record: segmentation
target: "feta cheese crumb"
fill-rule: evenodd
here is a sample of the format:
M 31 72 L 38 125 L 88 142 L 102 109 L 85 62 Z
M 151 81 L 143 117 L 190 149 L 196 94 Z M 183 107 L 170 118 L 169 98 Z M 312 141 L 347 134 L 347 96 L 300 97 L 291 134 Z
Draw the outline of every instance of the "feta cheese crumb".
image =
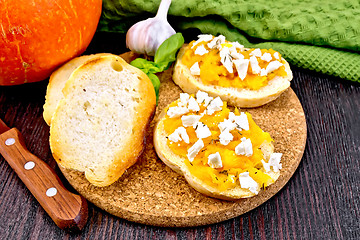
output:
M 204 42 L 208 42 L 212 40 L 213 38 L 213 36 L 209 34 L 200 34 L 202 35 L 198 35 L 198 40 L 193 44 L 191 48 L 193 49 L 193 48 L 201 42 L 206 41 Z
M 258 192 L 259 187 L 258 183 L 253 179 L 249 176 L 249 172 L 244 172 L 239 174 L 239 179 L 241 188 L 249 189 L 252 192 L 256 194 L 258 194 L 259 190 Z
M 168 136 L 168 139 L 173 142 L 177 142 L 182 140 L 186 143 L 189 144 L 189 137 L 187 133 L 185 128 L 183 127 L 178 127 L 173 133 Z
M 283 65 L 281 62 L 277 61 L 273 61 L 269 63 L 266 68 L 267 73 L 269 73 L 276 70 Z
M 258 48 L 256 49 L 255 49 L 249 54 L 250 56 L 261 57 L 262 55 L 262 53 L 260 49 Z
M 236 127 L 236 125 L 232 120 L 228 119 L 224 119 L 224 121 L 219 123 L 218 126 L 221 132 L 225 131 L 226 130 L 231 131 L 235 129 Z
M 215 111 L 219 111 L 222 110 L 223 102 L 220 97 L 216 97 L 215 99 L 211 101 L 209 105 L 207 107 L 207 113 L 208 115 L 212 115 Z
M 235 48 L 240 49 L 240 50 L 244 48 L 244 46 L 240 44 L 240 43 L 236 41 L 237 42 L 232 42 L 232 44 Z
M 247 116 L 244 112 L 241 112 L 239 116 L 235 116 L 235 120 L 234 120 L 237 125 L 239 130 L 241 131 L 242 130 L 247 130 L 245 131 L 249 130 L 249 124 Z
M 233 60 L 233 62 L 238 73 L 239 78 L 242 80 L 244 80 L 247 75 L 248 68 L 249 64 L 249 60 L 247 59 L 235 59 L 237 60 Z
M 207 107 L 209 103 L 213 100 L 213 97 L 208 96 L 208 93 L 200 91 L 199 90 L 196 94 L 196 98 L 198 103 L 200 104 L 204 102 L 204 106 Z
M 188 103 L 190 96 L 188 93 L 180 93 L 180 103 L 179 101 L 178 106 L 182 107 L 186 107 Z
M 260 72 L 260 76 L 266 76 L 267 74 L 267 73 L 266 69 L 262 68 L 261 68 Z
M 191 126 L 195 127 L 197 123 L 198 121 L 199 123 L 199 121 L 202 116 L 200 115 L 185 115 L 181 117 L 182 123 L 184 127 L 191 127 Z
M 201 139 L 206 138 L 210 136 L 211 136 L 211 132 L 207 125 L 203 124 L 205 123 L 199 122 L 198 122 L 195 127 L 196 130 L 195 131 L 197 138 Z
M 250 139 L 242 138 L 241 140 L 242 142 L 235 147 L 235 153 L 238 155 L 244 155 L 248 157 L 252 156 L 253 152 L 252 144 Z
M 230 54 L 230 56 L 234 59 L 244 59 L 244 55 L 240 54 L 242 53 L 237 52 L 236 48 L 233 46 L 229 48 Z
M 219 168 L 223 167 L 221 157 L 219 153 L 220 152 L 215 152 L 217 153 L 211 154 L 208 156 L 208 165 L 212 168 Z
M 198 47 L 197 48 L 194 53 L 197 55 L 203 56 L 205 54 L 209 52 L 209 51 L 205 49 L 204 45 L 202 45 Z
M 282 164 L 280 163 L 282 155 L 282 153 L 272 153 L 270 156 L 269 162 L 268 163 L 273 167 L 273 171 L 276 172 L 277 172 L 282 168 Z
M 221 132 L 220 136 L 219 134 L 220 144 L 224 145 L 228 145 L 233 139 L 233 135 L 227 130 L 226 130 L 222 132 Z
M 263 160 L 261 160 L 261 161 L 266 172 L 270 172 L 271 168 L 270 170 L 270 164 L 266 162 Z
M 223 35 L 219 35 L 219 36 L 214 38 L 211 42 L 206 45 L 211 49 L 215 47 L 219 47 L 220 49 L 221 44 L 224 43 L 225 43 L 225 37 Z
M 250 59 L 250 64 L 252 69 L 252 73 L 255 74 L 259 74 L 261 70 L 261 69 L 258 62 L 257 58 L 255 56 L 251 56 Z
M 195 111 L 195 112 L 200 110 L 200 108 L 196 100 L 192 97 L 191 96 L 188 102 L 188 109 L 191 111 Z
M 188 149 L 188 153 L 187 156 L 190 162 L 192 162 L 199 152 L 204 146 L 204 141 L 203 143 L 202 139 L 199 139 L 198 141 L 193 144 L 193 146 L 192 146 Z
M 277 52 L 276 52 L 274 54 L 275 59 L 279 59 L 278 60 L 280 59 L 279 53 Z
M 170 107 L 167 112 L 167 115 L 171 118 L 173 118 L 181 116 L 189 112 L 188 108 L 186 107 L 180 107 L 174 106 L 176 107 Z
M 199 64 L 200 63 L 196 62 L 191 66 L 190 71 L 192 75 L 200 75 L 200 71 Z
M 233 73 L 233 65 L 230 54 L 230 51 L 228 47 L 223 47 L 220 52 L 219 54 L 220 56 L 220 61 L 227 70 L 229 73 Z
M 261 56 L 261 60 L 268 62 L 270 62 L 272 59 L 272 57 L 270 53 L 267 52 L 265 53 Z

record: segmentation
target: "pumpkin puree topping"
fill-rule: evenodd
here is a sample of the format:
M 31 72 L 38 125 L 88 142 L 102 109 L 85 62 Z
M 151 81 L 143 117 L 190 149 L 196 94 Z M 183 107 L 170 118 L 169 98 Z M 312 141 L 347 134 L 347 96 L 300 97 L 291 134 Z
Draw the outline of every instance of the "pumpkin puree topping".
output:
M 185 158 L 185 163 L 193 175 L 207 184 L 221 191 L 233 188 L 239 185 L 239 177 L 241 173 L 248 172 L 250 177 L 257 183 L 259 187 L 266 187 L 275 181 L 266 173 L 263 165 L 267 163 L 261 150 L 262 145 L 265 141 L 269 143 L 273 141 L 269 133 L 263 131 L 254 121 L 249 113 L 241 113 L 237 107 L 232 113 L 227 106 L 226 102 L 222 102 L 215 111 L 211 111 L 210 107 L 213 107 L 211 101 L 217 101 L 205 93 L 199 91 L 197 94 L 197 99 L 196 103 L 198 107 L 193 107 L 195 99 L 193 95 L 183 94 L 180 99 L 170 104 L 164 122 L 164 126 L 167 136 L 167 144 L 174 153 Z M 239 153 L 236 149 L 238 145 L 243 143 L 245 139 L 250 139 L 251 143 L 251 154 Z M 211 154 L 219 154 L 221 159 L 221 167 L 212 165 L 209 161 Z M 198 150 L 195 156 L 190 157 L 189 152 L 194 145 L 199 141 L 203 143 Z M 199 93 L 205 94 L 208 98 L 208 103 L 199 100 Z M 185 118 L 191 118 L 196 119 L 191 126 L 185 123 Z M 185 128 L 186 132 L 178 135 L 178 139 L 172 137 L 177 133 L 181 128 Z M 228 134 L 232 135 L 232 140 L 225 141 L 224 134 Z M 242 125 L 235 119 L 242 115 Z M 171 112 L 180 112 L 182 108 L 184 114 L 171 114 Z M 198 128 L 206 128 L 207 131 L 200 133 Z M 231 125 L 224 125 L 225 122 Z
M 200 69 L 191 73 L 199 76 L 203 84 L 254 90 L 257 90 L 267 85 L 270 80 L 277 76 L 283 77 L 287 75 L 284 65 L 285 61 L 281 57 L 279 53 L 272 49 L 247 49 L 238 43 L 225 40 L 224 36 L 215 37 L 208 35 L 199 35 L 199 40 L 190 42 L 182 58 L 182 63 L 192 70 L 191 67 Z

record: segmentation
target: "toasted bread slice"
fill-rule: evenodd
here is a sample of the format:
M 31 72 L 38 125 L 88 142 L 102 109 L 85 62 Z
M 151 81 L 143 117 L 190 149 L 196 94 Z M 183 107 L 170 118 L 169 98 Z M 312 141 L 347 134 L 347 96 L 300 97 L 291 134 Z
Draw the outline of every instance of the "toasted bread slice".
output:
M 45 103 L 43 107 L 44 111 L 43 113 L 43 117 L 46 123 L 50 126 L 52 117 L 60 100 L 64 97 L 62 90 L 64 87 L 66 82 L 74 70 L 86 62 L 99 57 L 109 55 L 105 53 L 99 53 L 101 54 L 86 55 L 75 58 L 66 63 L 59 68 L 51 74 L 47 88 L 45 99 Z
M 51 121 L 50 130 L 50 146 L 55 160 L 63 167 L 84 172 L 89 182 L 97 186 L 108 186 L 117 180 L 127 168 L 134 164 L 144 148 L 144 138 L 146 128 L 152 118 L 156 104 L 156 98 L 153 86 L 149 78 L 140 70 L 127 64 L 120 56 L 108 55 L 87 62 L 76 69 L 66 83 L 63 90 L 64 98 L 60 100 Z
M 284 66 L 287 73 L 286 77 L 275 76 L 268 84 L 258 90 L 242 89 L 230 87 L 224 87 L 212 85 L 207 85 L 203 84 L 199 76 L 192 75 L 190 69 L 182 63 L 181 59 L 187 49 L 188 45 L 184 45 L 180 50 L 178 54 L 176 63 L 174 67 L 173 80 L 184 92 L 191 94 L 195 93 L 199 90 L 207 92 L 210 96 L 215 97 L 219 96 L 230 105 L 243 108 L 258 107 L 274 100 L 290 86 L 290 82 L 293 77 L 289 64 L 283 59 L 285 62 Z
M 154 129 L 154 137 L 153 139 L 156 152 L 159 157 L 166 165 L 179 174 L 184 176 L 189 185 L 199 192 L 208 196 L 220 199 L 229 200 L 233 200 L 255 196 L 256 194 L 247 189 L 243 188 L 239 185 L 233 188 L 223 191 L 221 191 L 216 188 L 211 186 L 201 179 L 191 174 L 188 167 L 185 163 L 185 160 L 188 158 L 176 154 L 171 150 L 167 143 L 168 137 L 164 128 L 164 121 L 168 108 L 167 106 L 158 117 L 156 125 Z M 274 148 L 271 142 L 264 141 L 261 147 L 265 160 L 268 161 L 271 155 L 274 151 Z M 280 172 L 271 171 L 266 173 L 275 181 L 280 177 Z M 260 187 L 256 190 L 260 191 Z

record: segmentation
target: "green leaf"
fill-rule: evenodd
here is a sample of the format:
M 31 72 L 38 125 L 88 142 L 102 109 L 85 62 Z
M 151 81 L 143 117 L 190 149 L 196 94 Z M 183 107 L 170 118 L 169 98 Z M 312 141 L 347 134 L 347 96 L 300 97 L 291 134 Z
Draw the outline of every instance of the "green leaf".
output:
M 140 69 L 147 74 L 150 73 L 154 73 L 163 71 L 163 68 L 159 68 L 154 62 L 146 60 L 147 59 L 140 58 L 138 58 L 134 60 L 129 64 Z
M 176 33 L 167 39 L 160 45 L 155 54 L 154 61 L 155 63 L 166 67 L 165 68 L 169 67 L 169 64 L 176 60 L 176 54 L 177 52 L 181 47 L 184 43 L 184 39 L 181 33 Z
M 152 73 L 148 73 L 150 74 L 147 74 L 153 85 L 155 90 L 156 96 L 156 101 L 158 104 L 159 95 L 160 81 L 158 77 L 154 74 Z

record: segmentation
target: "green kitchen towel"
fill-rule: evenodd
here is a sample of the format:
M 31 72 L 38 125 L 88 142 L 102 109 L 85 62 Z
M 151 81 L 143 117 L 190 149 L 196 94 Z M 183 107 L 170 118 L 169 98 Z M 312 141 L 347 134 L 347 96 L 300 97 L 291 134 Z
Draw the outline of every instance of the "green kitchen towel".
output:
M 173 0 L 169 10 L 169 22 L 176 30 L 181 31 L 194 28 L 204 33 L 209 33 L 214 35 L 223 34 L 229 41 L 238 41 L 247 47 L 272 48 L 280 52 L 293 65 L 354 81 L 360 82 L 360 1 L 355 0 L 234 0 Z M 124 33 L 135 23 L 139 21 L 155 15 L 161 0 L 103 0 L 103 12 L 99 27 L 99 31 L 114 31 Z

